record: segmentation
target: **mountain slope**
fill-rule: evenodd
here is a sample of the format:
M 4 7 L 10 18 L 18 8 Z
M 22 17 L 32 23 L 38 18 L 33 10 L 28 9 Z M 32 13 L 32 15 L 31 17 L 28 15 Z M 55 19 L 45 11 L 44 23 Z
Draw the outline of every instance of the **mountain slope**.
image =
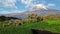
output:
M 25 19 L 26 18 L 31 14 L 35 14 L 39 15 L 46 16 L 50 14 L 56 15 L 60 15 L 60 10 L 50 9 L 43 6 L 42 7 L 40 6 L 34 6 L 33 8 L 24 12 L 20 13 L 18 13 L 6 14 L 3 16 L 12 17 L 16 17 L 21 19 Z

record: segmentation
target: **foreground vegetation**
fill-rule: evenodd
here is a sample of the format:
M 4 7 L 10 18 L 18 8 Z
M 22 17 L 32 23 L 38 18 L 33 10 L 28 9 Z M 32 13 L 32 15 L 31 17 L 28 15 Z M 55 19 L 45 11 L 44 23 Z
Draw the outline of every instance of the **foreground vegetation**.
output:
M 45 30 L 53 32 L 57 32 L 60 33 L 60 17 L 59 16 L 51 15 L 45 17 L 39 16 L 33 14 L 31 15 L 25 20 L 14 20 L 4 21 L 0 22 L 0 34 L 32 34 L 31 29 L 33 28 L 34 29 Z

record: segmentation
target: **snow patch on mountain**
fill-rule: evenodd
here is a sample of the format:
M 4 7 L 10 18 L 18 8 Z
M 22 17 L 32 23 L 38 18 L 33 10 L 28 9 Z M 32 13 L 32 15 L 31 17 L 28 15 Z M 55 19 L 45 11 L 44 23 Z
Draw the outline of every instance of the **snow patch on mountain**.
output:
M 34 8 L 43 9 L 48 10 L 46 6 L 42 4 L 38 4 L 33 7 Z

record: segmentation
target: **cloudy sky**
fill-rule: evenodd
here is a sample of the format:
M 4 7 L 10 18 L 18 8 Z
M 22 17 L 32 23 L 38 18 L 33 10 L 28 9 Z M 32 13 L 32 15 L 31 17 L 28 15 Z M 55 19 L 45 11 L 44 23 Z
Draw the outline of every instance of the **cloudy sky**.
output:
M 60 0 L 0 0 L 0 14 L 4 14 L 11 13 L 17 13 L 25 11 L 35 6 L 35 5 L 39 5 L 42 6 L 42 5 L 48 8 L 57 9 L 55 10 L 60 10 Z

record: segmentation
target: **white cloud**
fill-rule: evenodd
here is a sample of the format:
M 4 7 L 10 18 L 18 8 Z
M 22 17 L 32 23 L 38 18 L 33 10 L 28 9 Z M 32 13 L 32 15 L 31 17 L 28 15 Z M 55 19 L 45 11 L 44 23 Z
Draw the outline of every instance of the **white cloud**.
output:
M 49 3 L 48 6 L 55 6 L 55 4 Z
M 39 2 L 45 3 L 45 0 L 0 0 L 0 3 L 4 5 L 5 9 L 7 7 L 12 8 L 16 8 L 17 10 L 17 6 L 15 4 L 16 1 L 20 1 L 21 3 L 26 4 L 25 8 L 31 7 Z M 33 3 L 33 1 L 34 1 L 34 2 Z
M 0 3 L 4 5 L 4 7 L 15 8 L 17 8 L 17 6 L 15 6 L 15 4 L 16 0 L 0 0 Z
M 21 0 L 21 2 L 25 4 L 29 4 L 32 3 L 32 0 Z
M 46 2 L 46 0 L 40 0 L 41 3 L 45 4 Z
M 27 8 L 31 6 L 33 6 L 33 2 L 32 1 L 34 0 L 21 0 L 21 4 L 22 3 L 26 5 L 25 8 Z
M 46 2 L 45 0 L 21 0 L 21 3 L 26 4 L 25 8 L 31 8 L 35 5 L 40 2 L 42 4 Z
M 4 14 L 15 13 L 21 13 L 21 11 L 17 10 L 13 11 L 1 11 L 0 14 Z M 23 11 L 22 10 L 22 12 L 23 12 Z

